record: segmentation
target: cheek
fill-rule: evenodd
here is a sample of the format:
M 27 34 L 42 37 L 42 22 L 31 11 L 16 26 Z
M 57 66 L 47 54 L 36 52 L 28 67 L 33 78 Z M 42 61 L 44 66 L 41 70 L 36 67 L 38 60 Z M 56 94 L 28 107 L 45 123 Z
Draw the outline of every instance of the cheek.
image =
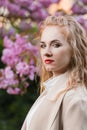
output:
M 59 50 L 58 50 L 55 52 L 55 56 L 56 58 L 60 58 L 64 56 L 66 53 L 66 51 L 62 49 Z
M 66 60 L 70 60 L 71 56 L 71 51 L 68 49 L 62 49 L 58 51 L 57 50 L 56 57 L 57 59 L 62 60 L 62 59 L 66 61 Z

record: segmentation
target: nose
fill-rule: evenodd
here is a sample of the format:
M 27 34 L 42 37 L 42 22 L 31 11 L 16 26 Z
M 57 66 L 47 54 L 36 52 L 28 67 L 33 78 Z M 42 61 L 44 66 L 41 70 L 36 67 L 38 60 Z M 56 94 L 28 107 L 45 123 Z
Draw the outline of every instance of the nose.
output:
M 47 57 L 51 57 L 53 55 L 50 49 L 46 49 L 44 55 Z
M 47 53 L 49 52 L 45 53 L 46 58 L 47 57 L 51 57 L 52 55 L 52 53 Z

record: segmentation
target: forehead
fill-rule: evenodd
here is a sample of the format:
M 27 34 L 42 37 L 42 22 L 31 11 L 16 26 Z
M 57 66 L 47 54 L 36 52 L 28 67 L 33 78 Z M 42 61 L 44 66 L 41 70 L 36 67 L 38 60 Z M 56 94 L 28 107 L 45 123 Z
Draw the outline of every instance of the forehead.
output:
M 56 26 L 50 26 L 44 27 L 46 28 L 42 31 L 41 40 L 42 41 L 51 41 L 55 39 L 62 41 L 64 40 L 65 42 L 66 38 L 66 35 L 64 34 L 66 34 L 64 29 L 62 29 L 62 28 L 55 25 Z

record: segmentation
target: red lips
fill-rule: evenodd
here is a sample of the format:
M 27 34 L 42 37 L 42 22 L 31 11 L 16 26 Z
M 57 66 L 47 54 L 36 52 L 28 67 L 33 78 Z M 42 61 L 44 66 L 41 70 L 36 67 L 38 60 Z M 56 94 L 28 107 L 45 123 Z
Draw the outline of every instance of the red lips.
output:
M 54 60 L 48 59 L 46 59 L 45 62 L 46 64 L 50 64 L 50 63 L 54 62 Z

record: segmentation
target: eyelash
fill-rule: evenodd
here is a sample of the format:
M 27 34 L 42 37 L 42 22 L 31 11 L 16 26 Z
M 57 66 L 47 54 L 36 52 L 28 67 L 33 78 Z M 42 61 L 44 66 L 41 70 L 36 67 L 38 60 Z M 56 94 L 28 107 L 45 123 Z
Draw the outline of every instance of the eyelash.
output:
M 42 48 L 46 47 L 46 45 L 42 45 L 44 44 L 40 45 L 40 48 Z
M 53 46 L 56 48 L 60 47 L 61 45 L 58 43 L 52 43 L 52 47 Z M 41 48 L 45 48 L 47 46 L 45 44 L 41 44 L 40 47 Z
M 54 43 L 53 46 L 57 47 L 55 48 L 62 46 L 58 43 Z

